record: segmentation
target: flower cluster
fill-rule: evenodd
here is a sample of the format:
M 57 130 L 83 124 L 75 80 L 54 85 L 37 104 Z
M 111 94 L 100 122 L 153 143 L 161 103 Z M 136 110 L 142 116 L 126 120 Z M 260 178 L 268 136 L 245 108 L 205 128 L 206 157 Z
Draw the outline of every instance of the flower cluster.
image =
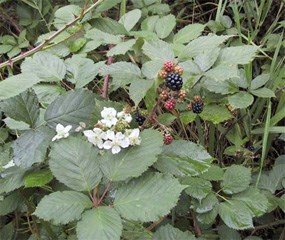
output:
M 140 133 L 140 129 L 127 129 L 127 128 L 132 120 L 132 116 L 128 113 L 124 112 L 125 111 L 118 112 L 113 108 L 107 108 L 105 106 L 101 114 L 102 119 L 98 121 L 97 127 L 92 130 L 85 130 L 83 133 L 87 138 L 89 142 L 96 146 L 100 149 L 105 149 L 110 150 L 114 154 L 121 152 L 121 148 L 126 148 L 130 146 L 139 145 L 141 142 Z M 121 131 L 116 130 L 121 128 Z

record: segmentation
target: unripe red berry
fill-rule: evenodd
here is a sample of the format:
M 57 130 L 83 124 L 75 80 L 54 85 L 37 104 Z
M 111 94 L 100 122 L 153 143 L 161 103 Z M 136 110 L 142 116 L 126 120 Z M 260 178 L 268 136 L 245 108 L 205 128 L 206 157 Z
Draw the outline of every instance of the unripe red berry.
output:
M 170 134 L 165 134 L 164 137 L 164 144 L 168 145 L 172 143 L 173 139 L 172 135 Z
M 169 61 L 165 61 L 164 64 L 164 68 L 166 72 L 170 72 L 174 71 L 175 65 L 176 64 L 172 61 L 168 60 Z
M 164 104 L 165 109 L 169 111 L 170 111 L 174 110 L 176 105 L 176 101 L 172 98 L 170 99 L 168 99 Z

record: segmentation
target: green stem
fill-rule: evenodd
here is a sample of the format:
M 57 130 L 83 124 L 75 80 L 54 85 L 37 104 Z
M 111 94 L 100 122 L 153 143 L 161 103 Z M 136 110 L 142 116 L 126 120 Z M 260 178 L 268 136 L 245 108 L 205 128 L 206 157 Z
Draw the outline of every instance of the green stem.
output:
M 126 6 L 127 0 L 121 0 L 120 9 L 120 18 L 124 15 L 126 14 Z
M 262 143 L 262 152 L 261 159 L 260 168 L 256 183 L 256 187 L 258 186 L 260 179 L 265 158 L 266 158 L 266 152 L 269 133 L 270 122 L 271 116 L 271 102 L 269 98 L 267 102 L 268 107 L 265 125 L 263 138 Z

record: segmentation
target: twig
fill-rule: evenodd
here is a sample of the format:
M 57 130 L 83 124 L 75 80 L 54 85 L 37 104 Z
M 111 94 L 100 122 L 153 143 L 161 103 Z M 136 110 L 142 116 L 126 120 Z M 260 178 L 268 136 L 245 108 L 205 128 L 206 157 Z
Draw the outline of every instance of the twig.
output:
M 159 221 L 153 222 L 148 228 L 147 226 L 147 231 L 150 231 L 162 222 L 166 217 L 166 216 L 163 217 L 158 220 Z
M 109 190 L 112 182 L 110 181 L 107 185 L 101 197 L 98 202 L 98 206 L 101 204 L 105 196 Z
M 102 2 L 105 0 L 98 0 L 97 2 L 92 5 L 87 9 L 79 16 L 77 17 L 73 20 L 66 24 L 61 28 L 57 31 L 51 35 L 40 44 L 36 47 L 29 51 L 25 52 L 25 53 L 8 60 L 8 61 L 5 62 L 0 64 L 0 69 L 7 66 L 13 66 L 14 63 L 23 59 L 39 51 L 53 39 L 58 36 L 58 35 L 64 31 L 69 27 L 73 25 L 80 20 L 88 13 L 94 9 L 96 7 Z
M 104 79 L 103 87 L 102 92 L 102 96 L 105 100 L 106 99 L 108 95 L 108 91 L 109 83 L 110 76 L 109 74 L 105 76 Z M 107 65 L 109 65 L 113 63 L 113 57 L 111 56 L 109 57 L 108 57 L 107 61 Z M 113 48 L 112 47 L 110 44 L 109 49 Z
M 269 228 L 277 225 L 283 225 L 285 224 L 285 220 L 283 218 L 282 220 L 278 220 L 274 222 L 269 223 L 258 226 L 255 227 L 251 234 L 251 235 L 255 233 L 257 231 L 265 228 Z

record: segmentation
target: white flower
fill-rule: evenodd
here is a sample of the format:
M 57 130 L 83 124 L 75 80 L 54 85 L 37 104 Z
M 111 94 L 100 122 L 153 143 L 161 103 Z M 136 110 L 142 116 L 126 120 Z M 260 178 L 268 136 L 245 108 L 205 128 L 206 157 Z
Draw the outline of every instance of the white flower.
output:
M 130 144 L 130 145 L 134 146 L 132 145 L 140 145 L 141 142 L 141 138 L 139 137 L 140 131 L 137 127 L 136 129 L 133 129 L 129 134 L 128 132 L 128 136 L 127 136 L 129 140 Z
M 131 114 L 127 113 L 126 113 L 123 111 L 119 112 L 118 111 L 117 116 L 118 118 L 123 120 L 127 122 L 128 123 L 130 123 L 132 121 L 132 117 Z
M 99 146 L 97 147 L 101 149 L 103 148 L 103 142 L 102 138 L 104 137 L 105 133 L 99 128 L 94 128 L 92 132 L 92 130 L 87 130 L 83 132 L 86 137 L 87 137 L 88 141 L 95 145 L 95 146 Z
M 53 137 L 52 141 L 53 141 L 63 138 L 67 138 L 69 135 L 69 131 L 70 131 L 72 127 L 73 126 L 69 125 L 65 127 L 61 124 L 57 124 L 56 129 L 57 134 Z
M 127 139 L 124 134 L 121 133 L 123 132 L 117 132 L 116 135 L 113 131 L 109 131 L 109 133 L 107 133 L 108 137 L 109 140 L 105 141 L 104 144 L 104 149 L 111 149 L 112 153 L 115 154 L 119 153 L 121 150 L 121 148 L 126 148 L 130 145 L 128 137 Z
M 117 112 L 116 111 L 114 108 L 107 108 L 105 106 L 101 113 L 102 118 L 103 118 L 100 122 L 104 125 L 108 127 L 110 127 L 114 125 L 116 125 L 116 124 L 118 120 L 116 117 Z
M 15 164 L 13 160 L 11 160 L 5 165 L 1 167 L 4 169 L 5 169 L 15 166 Z

